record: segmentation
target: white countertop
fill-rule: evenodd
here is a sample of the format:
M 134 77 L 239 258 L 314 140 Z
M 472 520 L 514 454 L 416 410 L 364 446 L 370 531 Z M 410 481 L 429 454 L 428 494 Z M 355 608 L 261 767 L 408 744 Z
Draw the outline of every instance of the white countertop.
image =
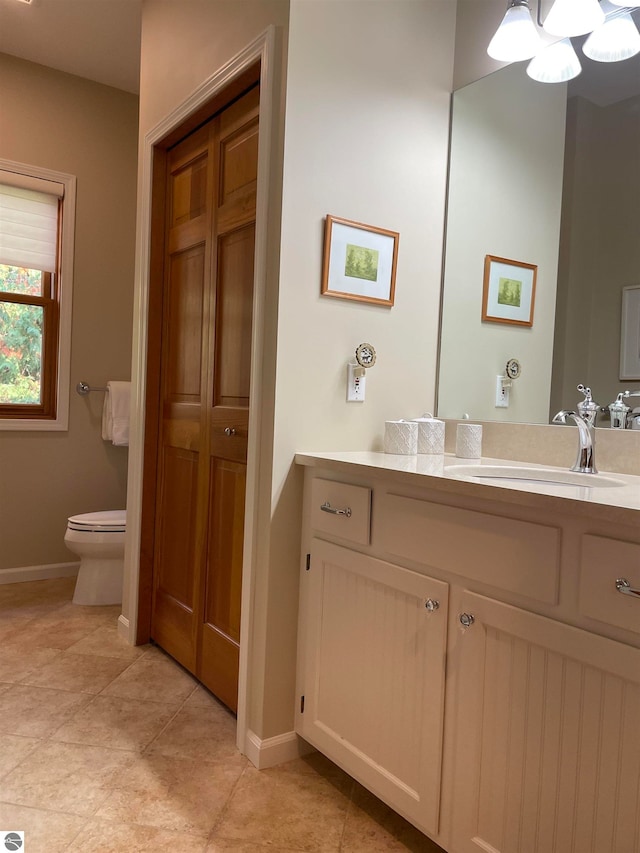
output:
M 563 473 L 569 469 L 484 457 L 480 460 L 461 459 L 452 454 L 404 456 L 368 451 L 346 451 L 342 452 L 298 452 L 294 460 L 300 465 L 327 468 L 334 471 L 366 473 L 380 477 L 386 475 L 396 481 L 470 496 L 534 506 L 548 506 L 560 499 L 564 509 L 581 515 L 586 514 L 624 523 L 637 524 L 640 518 L 637 514 L 640 510 L 640 477 L 600 471 L 602 477 L 610 478 L 620 484 L 613 486 L 589 486 L 589 474 L 584 474 L 584 485 L 544 482 L 531 479 L 521 480 L 482 478 L 459 475 L 454 468 L 471 464 L 515 467 L 525 469 L 541 469 Z

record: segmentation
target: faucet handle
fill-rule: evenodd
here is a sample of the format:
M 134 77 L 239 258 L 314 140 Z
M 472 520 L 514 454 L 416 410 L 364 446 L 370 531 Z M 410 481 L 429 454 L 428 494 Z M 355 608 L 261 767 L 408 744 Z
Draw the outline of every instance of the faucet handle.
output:
M 597 414 L 600 407 L 593 401 L 591 389 L 592 388 L 579 384 L 576 389 L 584 395 L 584 400 L 579 402 L 577 405 L 578 412 L 583 419 L 588 420 L 595 428 Z

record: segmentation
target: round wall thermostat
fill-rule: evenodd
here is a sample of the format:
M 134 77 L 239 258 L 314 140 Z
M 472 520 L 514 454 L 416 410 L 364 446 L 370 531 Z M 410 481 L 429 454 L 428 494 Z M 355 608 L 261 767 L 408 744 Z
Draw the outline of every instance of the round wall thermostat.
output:
M 511 379 L 517 379 L 521 374 L 521 366 L 519 361 L 515 358 L 512 358 L 507 361 L 506 368 L 506 375 Z
M 359 365 L 366 368 L 373 366 L 376 360 L 376 352 L 372 344 L 366 343 L 362 343 L 356 348 L 355 355 L 356 359 Z

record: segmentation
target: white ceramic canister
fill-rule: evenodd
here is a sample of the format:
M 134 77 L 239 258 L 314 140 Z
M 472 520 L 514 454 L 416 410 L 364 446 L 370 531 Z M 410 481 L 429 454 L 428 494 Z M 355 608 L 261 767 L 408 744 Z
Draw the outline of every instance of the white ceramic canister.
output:
M 418 435 L 417 450 L 418 454 L 426 454 L 435 455 L 444 453 L 445 439 L 445 422 L 435 418 L 429 413 L 425 413 L 422 417 L 413 419 L 414 422 L 418 424 Z
M 402 455 L 413 455 L 417 454 L 418 425 L 415 421 L 401 420 L 394 421 L 385 421 L 384 446 L 384 453 Z
M 471 458 L 476 459 L 481 457 L 482 453 L 482 425 L 478 424 L 461 423 L 457 425 L 456 434 L 456 456 L 463 458 Z

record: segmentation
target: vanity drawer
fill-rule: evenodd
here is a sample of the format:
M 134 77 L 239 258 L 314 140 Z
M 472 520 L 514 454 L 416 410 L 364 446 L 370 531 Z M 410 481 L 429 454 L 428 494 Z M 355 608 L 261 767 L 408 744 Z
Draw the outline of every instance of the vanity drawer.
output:
M 632 631 L 640 634 L 640 596 L 623 594 L 616 587 L 616 580 L 626 579 L 632 589 L 640 590 L 640 544 L 586 534 L 582 538 L 579 602 L 579 612 L 583 615 L 601 622 Z
M 561 530 L 551 526 L 517 520 L 386 493 L 381 499 L 374 532 L 374 545 L 389 553 L 440 569 L 542 602 L 556 604 L 558 600 Z
M 323 533 L 359 544 L 368 545 L 370 540 L 371 491 L 369 488 L 318 478 L 313 478 L 311 486 L 311 508 L 310 512 L 311 526 L 314 530 Z

